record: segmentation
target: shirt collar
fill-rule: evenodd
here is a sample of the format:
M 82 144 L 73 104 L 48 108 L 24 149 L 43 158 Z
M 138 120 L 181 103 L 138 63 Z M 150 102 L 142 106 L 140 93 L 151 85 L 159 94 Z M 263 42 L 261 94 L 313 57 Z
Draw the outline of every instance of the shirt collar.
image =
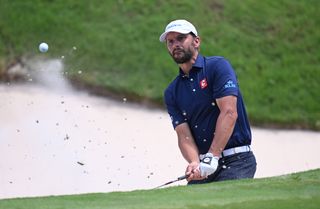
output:
M 203 56 L 199 53 L 194 64 L 193 65 L 191 71 L 190 69 L 190 74 L 192 71 L 196 71 L 194 70 L 198 71 L 198 70 L 203 68 L 204 64 L 204 60 Z M 181 69 L 180 67 L 179 69 L 179 73 L 181 77 L 186 77 L 186 76 L 182 70 Z

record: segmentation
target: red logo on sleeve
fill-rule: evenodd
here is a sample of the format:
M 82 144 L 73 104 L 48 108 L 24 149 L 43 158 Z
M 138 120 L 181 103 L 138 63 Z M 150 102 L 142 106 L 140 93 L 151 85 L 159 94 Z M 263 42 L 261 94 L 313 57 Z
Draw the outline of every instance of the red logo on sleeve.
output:
M 202 89 L 206 88 L 208 84 L 207 85 L 207 81 L 204 77 L 204 79 L 200 81 L 200 85 L 201 89 Z

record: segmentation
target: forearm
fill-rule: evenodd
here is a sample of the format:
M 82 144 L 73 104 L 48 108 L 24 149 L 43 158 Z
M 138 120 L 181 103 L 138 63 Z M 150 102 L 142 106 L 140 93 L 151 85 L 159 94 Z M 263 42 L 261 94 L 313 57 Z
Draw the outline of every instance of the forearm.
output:
M 192 141 L 193 139 L 182 138 L 178 138 L 178 142 L 180 150 L 183 156 L 188 163 L 195 162 L 199 162 L 199 155 L 198 150 L 196 146 Z
M 220 156 L 222 151 L 223 151 L 233 131 L 234 126 L 235 124 L 234 120 L 227 117 L 224 117 L 222 116 L 218 118 L 216 129 L 213 141 L 209 151 L 210 152 L 215 156 Z
M 195 162 L 199 162 L 199 154 L 198 149 L 194 141 L 194 139 L 191 133 L 187 124 L 185 123 L 186 124 L 182 124 L 177 127 L 176 130 L 178 138 L 178 145 L 182 154 L 184 158 L 188 163 Z
M 217 120 L 215 132 L 214 136 L 213 141 L 209 150 L 214 156 L 220 156 L 233 132 L 234 127 L 237 119 L 237 113 L 236 109 L 227 109 L 224 111 L 220 112 L 220 114 Z
M 188 124 L 186 123 L 182 123 L 175 128 L 178 138 L 178 144 L 181 152 L 186 161 L 189 163 L 184 174 L 188 176 L 187 180 L 189 181 L 195 179 L 200 179 L 200 175 L 199 162 L 200 164 L 199 156 L 199 152 L 192 135 Z

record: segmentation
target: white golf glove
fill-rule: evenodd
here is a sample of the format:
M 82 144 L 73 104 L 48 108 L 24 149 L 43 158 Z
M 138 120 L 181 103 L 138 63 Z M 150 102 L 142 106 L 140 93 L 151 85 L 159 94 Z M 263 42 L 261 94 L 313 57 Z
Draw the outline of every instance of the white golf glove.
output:
M 213 156 L 213 154 L 211 153 L 207 153 L 204 155 L 200 155 L 200 161 L 201 159 L 200 166 L 200 173 L 201 177 L 207 177 L 212 174 L 217 170 L 219 157 Z

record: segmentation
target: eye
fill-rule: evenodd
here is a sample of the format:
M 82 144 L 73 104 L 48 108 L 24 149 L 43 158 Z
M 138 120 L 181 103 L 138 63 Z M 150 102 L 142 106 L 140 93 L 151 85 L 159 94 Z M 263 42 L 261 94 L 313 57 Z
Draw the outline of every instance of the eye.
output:
M 172 46 L 173 46 L 175 42 L 183 43 L 187 37 L 187 34 L 181 34 L 175 37 L 176 38 L 167 39 L 167 43 L 166 41 L 167 46 L 171 47 Z
M 185 40 L 187 36 L 184 34 L 180 34 L 182 35 L 177 36 L 176 40 L 177 38 L 177 41 L 181 42 Z
M 174 41 L 175 40 L 170 39 L 172 40 L 167 40 L 167 44 L 170 45 L 172 45 Z
M 167 44 L 168 47 L 172 47 L 174 43 L 174 40 L 167 40 L 166 44 Z

